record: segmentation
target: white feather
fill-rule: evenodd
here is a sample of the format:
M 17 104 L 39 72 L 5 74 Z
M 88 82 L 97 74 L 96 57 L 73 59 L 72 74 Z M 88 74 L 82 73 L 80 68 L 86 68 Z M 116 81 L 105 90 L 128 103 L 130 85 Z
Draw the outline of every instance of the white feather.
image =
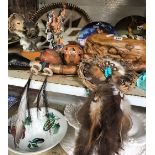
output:
M 19 144 L 20 139 L 22 138 L 23 132 L 23 122 L 25 121 L 26 117 L 27 103 L 27 94 L 28 86 L 26 86 L 25 90 L 21 99 L 21 101 L 19 105 L 16 124 L 16 128 L 15 143 L 18 144 Z

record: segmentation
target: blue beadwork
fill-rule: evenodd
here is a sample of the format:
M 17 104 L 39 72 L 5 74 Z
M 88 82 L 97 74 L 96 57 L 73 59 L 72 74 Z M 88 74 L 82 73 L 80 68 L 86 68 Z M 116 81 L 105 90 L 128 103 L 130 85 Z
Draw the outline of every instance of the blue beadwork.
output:
M 112 76 L 112 68 L 108 66 L 108 68 L 107 66 L 104 70 L 104 74 L 106 78 L 108 78 Z

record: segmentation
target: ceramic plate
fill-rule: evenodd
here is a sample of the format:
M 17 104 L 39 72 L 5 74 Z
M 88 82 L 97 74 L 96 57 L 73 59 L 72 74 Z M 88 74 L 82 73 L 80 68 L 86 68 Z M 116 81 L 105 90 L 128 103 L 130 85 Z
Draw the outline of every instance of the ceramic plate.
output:
M 62 140 L 65 135 L 67 131 L 67 123 L 64 116 L 59 112 L 53 109 L 49 108 L 49 114 L 50 114 L 55 117 L 55 122 L 50 130 L 47 131 L 43 129 L 45 126 L 46 121 L 47 123 L 47 118 L 45 115 L 45 108 L 41 108 L 41 112 L 40 110 L 37 117 L 37 109 L 35 108 L 31 108 L 30 113 L 31 111 L 32 123 L 29 125 L 25 125 L 26 130 L 25 133 L 25 138 L 21 140 L 20 139 L 19 148 L 15 148 L 13 140 L 14 140 L 12 135 L 10 134 L 8 135 L 9 149 L 11 151 L 15 153 L 22 154 L 27 153 L 33 155 L 31 154 L 36 154 L 44 152 L 52 148 L 58 144 Z M 16 119 L 16 115 L 12 116 L 14 117 L 9 118 L 8 124 L 12 123 L 14 123 Z M 59 125 L 59 126 L 56 131 L 55 128 L 53 126 L 55 124 Z
M 65 152 L 67 152 L 68 155 L 74 155 L 73 151 L 74 152 L 75 143 L 76 139 L 76 132 L 74 128 L 70 126 L 68 126 L 68 129 L 66 134 L 64 138 L 60 143 L 61 146 Z
M 86 39 L 91 35 L 97 32 L 97 29 L 100 29 L 98 30 L 105 32 L 103 33 L 112 34 L 117 34 L 114 28 L 111 24 L 105 22 L 97 21 L 99 22 L 94 22 L 90 23 L 83 28 L 81 28 L 83 29 L 79 32 L 78 41 L 82 47 L 83 45 L 84 47 Z
M 115 28 L 118 34 L 121 35 L 128 35 L 128 28 L 130 24 L 130 28 L 131 26 L 133 30 L 133 34 L 135 35 L 139 35 L 144 37 L 145 39 L 146 32 L 147 31 L 142 29 L 144 28 L 142 28 L 145 23 L 146 25 L 146 18 L 141 16 L 137 16 L 136 15 L 132 16 L 129 16 L 122 19 L 115 25 Z
M 78 130 L 80 125 L 80 124 L 77 120 L 76 118 L 76 114 L 79 109 L 81 106 L 81 104 L 67 104 L 64 111 L 64 114 L 70 126 L 71 126 Z

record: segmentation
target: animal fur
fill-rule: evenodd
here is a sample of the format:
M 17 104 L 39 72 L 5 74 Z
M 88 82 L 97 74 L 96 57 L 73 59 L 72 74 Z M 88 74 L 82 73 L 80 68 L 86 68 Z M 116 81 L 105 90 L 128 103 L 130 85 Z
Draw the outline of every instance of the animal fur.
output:
M 123 102 L 123 97 L 121 97 L 120 92 L 116 89 L 114 85 L 111 84 L 106 82 L 101 82 L 103 83 L 99 85 L 97 91 L 90 95 L 90 96 L 88 100 L 81 108 L 78 112 L 77 118 L 81 126 L 78 137 L 77 137 L 75 149 L 74 151 L 75 155 L 90 155 L 94 154 L 101 155 L 112 155 L 119 154 L 119 152 L 122 147 L 123 141 L 126 137 L 127 133 L 131 126 L 130 113 L 129 115 L 130 110 L 130 106 L 126 106 L 127 102 Z

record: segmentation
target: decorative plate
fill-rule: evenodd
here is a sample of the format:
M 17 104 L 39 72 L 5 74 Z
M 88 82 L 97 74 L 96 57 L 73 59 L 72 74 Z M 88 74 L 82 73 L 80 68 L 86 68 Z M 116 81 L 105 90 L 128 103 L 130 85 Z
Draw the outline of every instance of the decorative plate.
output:
M 133 15 L 134 16 L 129 16 L 122 19 L 115 25 L 115 28 L 118 34 L 121 35 L 129 35 L 129 31 L 131 30 L 134 36 L 135 35 L 143 36 L 145 39 L 146 35 L 146 18 L 141 16 Z
M 24 138 L 20 140 L 19 147 L 17 148 L 15 148 L 14 143 L 14 139 L 11 133 L 8 136 L 9 145 L 9 149 L 11 152 L 23 154 L 26 153 L 33 155 L 31 154 L 36 154 L 44 152 L 52 148 L 58 144 L 64 137 L 67 131 L 67 123 L 64 116 L 59 112 L 55 110 L 50 108 L 48 109 L 50 117 L 50 120 L 47 120 L 47 117 L 45 116 L 46 112 L 45 113 L 45 108 L 41 108 L 41 111 L 38 112 L 38 117 L 37 114 L 37 108 L 31 108 L 30 111 L 32 119 L 32 123 L 30 125 L 26 124 L 25 125 L 26 130 L 25 131 L 25 136 Z M 14 126 L 17 115 L 15 115 L 10 118 L 9 117 L 8 125 L 13 124 L 10 126 Z
M 60 143 L 61 146 L 65 152 L 67 152 L 68 155 L 74 155 L 73 151 L 74 152 L 75 143 L 76 139 L 76 131 L 73 127 L 69 126 L 68 125 L 68 129 L 66 134 L 64 138 Z
M 145 149 L 146 141 L 145 143 L 146 135 L 146 129 L 145 125 L 146 125 L 145 119 L 146 121 L 145 115 L 146 114 L 142 113 L 132 111 L 131 117 L 133 125 L 128 134 L 129 138 L 124 142 L 124 147 L 123 145 L 124 150 L 120 151 L 120 155 L 131 155 L 134 151 L 134 155 L 145 155 L 145 153 L 146 147 Z M 69 122 L 69 123 L 72 127 L 69 127 L 67 133 L 65 137 L 61 142 L 60 144 L 65 151 L 70 155 L 73 155 L 74 148 L 78 130 L 80 126 L 76 126 L 75 130 L 73 130 L 73 127 L 76 125 L 74 124 L 79 124 L 77 120 L 75 115 L 77 114 L 74 112 L 80 108 L 80 105 L 77 109 L 77 105 L 73 104 L 72 103 L 72 107 L 69 103 L 69 105 L 65 107 L 68 109 L 71 109 L 68 111 L 71 111 L 69 118 L 70 118 L 74 118 L 72 120 L 70 119 Z
M 109 34 L 117 34 L 114 28 L 111 24 L 105 22 L 99 21 L 95 21 L 97 22 L 93 22 L 88 24 L 84 27 L 82 28 L 83 29 L 79 32 L 78 41 L 82 47 L 83 46 L 85 45 L 85 42 L 88 37 L 89 36 L 93 34 L 99 32 L 97 33 L 103 32 Z

